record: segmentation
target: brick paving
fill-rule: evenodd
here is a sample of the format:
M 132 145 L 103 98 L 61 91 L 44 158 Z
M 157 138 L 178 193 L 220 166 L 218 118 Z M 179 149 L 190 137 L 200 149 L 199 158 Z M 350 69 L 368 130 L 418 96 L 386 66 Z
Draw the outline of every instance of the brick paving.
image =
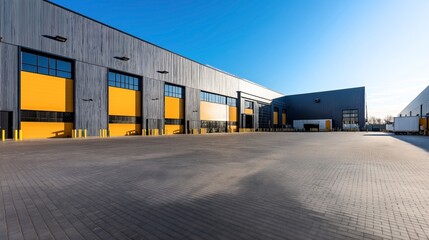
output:
M 385 134 L 355 133 L 245 133 L 229 135 L 224 134 L 179 136 L 145 137 L 74 140 L 47 140 L 0 143 L 0 239 L 240 239 L 429 239 L 429 137 L 405 136 L 396 137 Z

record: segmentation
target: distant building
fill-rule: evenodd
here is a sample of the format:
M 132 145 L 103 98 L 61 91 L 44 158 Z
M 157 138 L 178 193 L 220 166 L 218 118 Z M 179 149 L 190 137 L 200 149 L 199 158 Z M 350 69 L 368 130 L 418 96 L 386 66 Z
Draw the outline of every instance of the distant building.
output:
M 362 130 L 365 128 L 366 120 L 366 106 L 365 87 L 357 87 L 359 88 L 354 88 L 320 92 L 285 96 L 275 100 L 285 103 L 287 115 L 287 123 L 292 125 L 294 120 L 327 119 L 332 119 L 332 124 L 334 129 L 345 130 Z

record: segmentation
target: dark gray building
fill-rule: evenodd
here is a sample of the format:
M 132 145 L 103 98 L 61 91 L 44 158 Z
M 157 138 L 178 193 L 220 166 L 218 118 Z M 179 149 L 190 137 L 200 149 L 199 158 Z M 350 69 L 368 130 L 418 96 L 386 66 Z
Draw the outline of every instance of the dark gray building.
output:
M 399 116 L 419 116 L 423 117 L 425 116 L 429 116 L 429 86 L 428 86 L 411 102 L 400 112 Z
M 332 119 L 332 124 L 334 129 L 339 129 L 346 130 L 355 126 L 362 130 L 365 128 L 366 118 L 366 104 L 365 87 L 357 87 L 359 88 L 354 88 L 321 92 L 293 95 L 285 96 L 275 100 L 275 102 L 281 101 L 285 104 L 287 116 L 287 124 L 292 125 L 294 120 L 327 119 Z

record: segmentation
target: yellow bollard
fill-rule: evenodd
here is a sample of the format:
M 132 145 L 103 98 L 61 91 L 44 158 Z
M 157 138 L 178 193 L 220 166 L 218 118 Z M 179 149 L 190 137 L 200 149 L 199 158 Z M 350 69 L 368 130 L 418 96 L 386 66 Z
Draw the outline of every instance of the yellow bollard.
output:
M 6 137 L 6 131 L 4 130 L 2 130 L 1 137 L 2 141 L 5 141 Z
M 72 129 L 72 138 L 76 138 L 76 130 L 74 129 Z
M 78 129 L 78 138 L 81 138 L 82 136 L 82 129 Z
M 84 129 L 83 133 L 83 137 L 86 138 L 87 138 L 87 129 Z
M 18 141 L 18 130 L 14 130 L 14 141 Z
M 111 134 L 110 130 L 106 129 L 106 137 L 110 137 L 110 133 Z
M 19 139 L 20 141 L 23 140 L 23 134 L 22 130 L 19 130 Z
M 102 129 L 100 129 L 99 132 L 99 136 L 101 139 L 102 135 Z

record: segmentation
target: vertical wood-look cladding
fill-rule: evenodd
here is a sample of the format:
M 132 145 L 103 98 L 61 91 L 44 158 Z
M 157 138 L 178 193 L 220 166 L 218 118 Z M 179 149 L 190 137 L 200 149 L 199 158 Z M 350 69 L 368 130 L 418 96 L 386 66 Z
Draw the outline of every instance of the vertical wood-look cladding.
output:
M 17 47 L 1 43 L 0 44 L 0 110 L 5 111 L 13 111 L 13 128 L 18 130 L 18 112 L 19 108 L 18 103 L 18 49 Z
M 105 68 L 92 65 L 80 62 L 76 62 L 75 89 L 75 120 L 76 124 L 75 128 L 80 129 L 88 129 L 88 136 L 95 136 L 99 135 L 99 129 L 107 129 L 108 124 L 107 95 L 107 69 Z M 82 99 L 91 99 L 94 101 L 85 101 Z
M 411 112 L 411 116 L 415 116 L 419 115 L 420 116 L 424 116 L 429 115 L 429 86 L 428 86 L 412 101 L 400 112 L 401 116 L 410 116 L 410 112 Z
M 78 61 L 97 65 L 176 84 L 236 98 L 236 92 L 240 90 L 250 93 L 262 95 L 267 98 L 279 97 L 279 94 L 260 86 L 198 63 L 146 42 L 50 3 L 42 0 L 0 0 L 1 13 L 0 30 L 0 35 L 4 37 L 4 41 L 17 45 L 74 59 Z M 63 43 L 51 39 L 44 36 L 55 36 L 60 35 L 67 38 L 67 42 Z M 115 57 L 127 56 L 131 59 L 125 62 L 114 58 Z M 159 74 L 158 70 L 167 70 L 169 74 Z
M 271 99 L 282 96 L 281 94 L 213 68 L 196 62 L 144 41 L 80 15 L 62 8 L 44 0 L 0 0 L 0 35 L 3 39 L 0 55 L 1 62 L 0 67 L 0 110 L 14 110 L 15 125 L 18 125 L 18 75 L 18 46 L 68 58 L 76 60 L 75 99 L 75 118 L 76 128 L 88 128 L 88 135 L 98 135 L 99 128 L 107 128 L 108 124 L 107 101 L 107 69 L 113 69 L 143 77 L 142 108 L 142 128 L 164 128 L 164 82 L 170 83 L 186 87 L 186 95 L 185 124 L 189 124 L 189 128 L 200 128 L 199 90 L 205 91 L 236 98 L 239 91 L 267 99 Z M 66 43 L 58 42 L 50 38 L 59 35 L 67 38 Z M 240 121 L 243 110 L 243 99 L 239 99 Z M 114 58 L 124 56 L 129 57 L 130 61 L 122 61 Z M 258 122 L 258 113 L 255 104 L 254 119 Z M 168 74 L 161 74 L 156 71 L 168 71 Z M 95 101 L 82 101 L 91 98 Z
M 164 127 L 164 121 L 163 123 L 164 115 L 164 82 L 157 80 L 149 78 L 143 77 L 143 83 L 142 110 L 143 124 L 142 128 L 146 129 L 156 129 L 154 128 L 163 129 Z
M 186 129 L 200 129 L 200 90 L 192 88 L 186 88 L 185 103 L 186 101 L 185 108 L 185 115 Z M 189 122 L 189 127 L 188 125 Z

